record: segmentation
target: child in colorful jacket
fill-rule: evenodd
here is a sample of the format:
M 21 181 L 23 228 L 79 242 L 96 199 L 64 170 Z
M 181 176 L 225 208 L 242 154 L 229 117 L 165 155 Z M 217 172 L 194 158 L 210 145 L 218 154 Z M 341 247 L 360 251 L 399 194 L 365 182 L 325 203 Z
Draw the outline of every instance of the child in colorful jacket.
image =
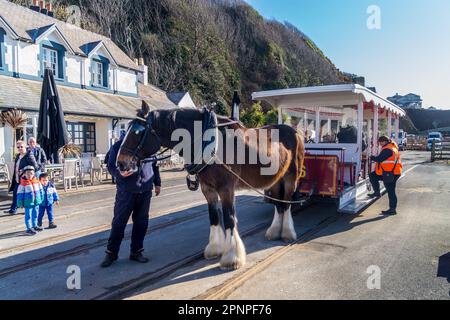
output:
M 35 171 L 34 167 L 30 166 L 26 166 L 23 170 L 22 176 L 20 180 L 20 184 L 18 188 L 17 195 L 17 207 L 25 207 L 25 224 L 27 229 L 26 233 L 30 235 L 35 235 L 39 231 L 43 230 L 37 226 L 38 207 L 42 203 L 43 199 L 43 190 L 40 182 L 36 179 L 35 175 Z
M 53 229 L 57 227 L 54 223 L 53 206 L 54 203 L 59 204 L 59 197 L 55 187 L 54 187 L 53 183 L 49 181 L 48 173 L 42 173 L 39 178 L 41 184 L 43 189 L 43 193 L 44 197 L 42 202 L 39 207 L 38 223 L 38 227 L 42 229 L 42 221 L 46 210 L 48 216 L 49 224 L 48 229 Z

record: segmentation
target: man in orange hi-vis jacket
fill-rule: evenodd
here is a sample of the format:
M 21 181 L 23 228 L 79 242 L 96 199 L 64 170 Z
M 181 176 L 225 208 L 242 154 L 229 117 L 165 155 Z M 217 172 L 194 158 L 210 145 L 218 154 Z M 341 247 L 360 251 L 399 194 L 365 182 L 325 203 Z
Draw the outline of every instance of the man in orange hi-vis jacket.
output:
M 370 181 L 374 192 L 368 196 L 371 197 L 380 197 L 380 188 L 379 181 L 383 181 L 389 197 L 389 210 L 382 211 L 383 214 L 392 215 L 397 214 L 396 210 L 397 206 L 397 198 L 395 190 L 396 184 L 402 173 L 403 167 L 397 144 L 386 136 L 381 136 L 378 140 L 378 142 L 382 148 L 381 153 L 377 156 L 372 156 L 370 160 L 376 162 L 376 170 L 369 175 Z

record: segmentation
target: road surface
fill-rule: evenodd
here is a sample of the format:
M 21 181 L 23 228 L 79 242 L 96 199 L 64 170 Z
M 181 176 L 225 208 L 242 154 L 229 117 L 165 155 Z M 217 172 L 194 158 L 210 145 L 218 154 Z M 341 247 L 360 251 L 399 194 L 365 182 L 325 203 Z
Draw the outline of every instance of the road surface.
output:
M 398 184 L 399 207 L 397 216 L 385 217 L 379 213 L 387 207 L 387 196 L 383 197 L 357 216 L 337 214 L 334 206 L 318 204 L 310 206 L 296 215 L 294 221 L 299 239 L 297 243 L 288 245 L 280 241 L 271 242 L 264 239 L 264 232 L 272 220 L 273 208 L 263 203 L 257 193 L 241 192 L 238 197 L 239 228 L 248 253 L 248 262 L 244 268 L 229 273 L 219 270 L 217 260 L 205 261 L 202 257 L 202 251 L 208 240 L 209 224 L 205 202 L 200 192 L 187 191 L 183 177 L 165 181 L 162 196 L 153 199 L 149 232 L 145 241 L 146 255 L 150 257 L 150 263 L 143 265 L 128 261 L 129 238 L 124 240 L 119 260 L 109 270 L 98 267 L 103 257 L 111 219 L 114 190 L 110 187 L 81 194 L 65 195 L 57 214 L 58 229 L 45 231 L 34 237 L 22 236 L 23 217 L 0 217 L 0 299 L 109 299 L 113 298 L 144 299 L 450 299 L 450 167 L 446 162 L 428 163 L 430 153 L 416 152 L 404 152 L 403 156 L 406 174 Z M 81 290 L 67 288 L 67 279 L 71 276 L 67 272 L 70 266 L 80 267 Z

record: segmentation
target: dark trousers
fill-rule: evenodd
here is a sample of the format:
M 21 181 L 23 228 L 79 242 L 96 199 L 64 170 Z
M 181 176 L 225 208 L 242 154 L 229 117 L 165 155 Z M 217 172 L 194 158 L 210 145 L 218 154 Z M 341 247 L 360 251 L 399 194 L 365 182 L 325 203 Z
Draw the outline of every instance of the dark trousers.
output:
M 396 209 L 397 205 L 397 198 L 395 190 L 397 181 L 400 177 L 400 175 L 396 175 L 395 177 L 394 175 L 394 182 L 390 183 L 384 183 L 384 185 L 388 194 L 389 202 L 389 208 L 392 209 Z M 383 180 L 382 176 L 377 175 L 375 172 L 371 172 L 373 173 L 370 173 L 369 177 L 374 193 L 380 193 L 380 186 L 379 182 Z
M 13 191 L 13 198 L 12 203 L 10 209 L 11 212 L 16 212 L 17 210 L 17 193 L 19 185 L 20 184 L 15 184 Z
M 107 247 L 108 252 L 117 255 L 119 251 L 121 243 L 123 239 L 126 226 L 131 214 L 133 223 L 131 242 L 131 253 L 137 253 L 143 250 L 143 242 L 148 228 L 149 212 L 152 191 L 141 193 L 116 192 L 114 211 L 114 215 L 112 223 L 112 227 Z

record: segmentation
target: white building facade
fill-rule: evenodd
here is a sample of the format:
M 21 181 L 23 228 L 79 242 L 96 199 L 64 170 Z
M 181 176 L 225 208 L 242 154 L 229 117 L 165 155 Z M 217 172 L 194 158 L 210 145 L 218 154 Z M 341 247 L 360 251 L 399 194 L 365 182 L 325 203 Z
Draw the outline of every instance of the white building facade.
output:
M 37 122 L 40 99 L 40 91 L 45 67 L 53 72 L 60 95 L 65 117 L 73 142 L 81 146 L 83 152 L 106 153 L 115 136 L 134 115 L 141 102 L 138 95 L 138 78 L 147 79 L 146 66 L 137 64 L 109 39 L 105 37 L 58 20 L 48 15 L 12 3 L 5 0 L 0 0 L 0 111 L 15 108 L 25 111 L 27 115 L 27 125 L 14 131 L 5 124 L 0 124 L 0 156 L 10 160 L 14 152 L 13 135 L 18 139 L 26 139 L 37 134 Z

